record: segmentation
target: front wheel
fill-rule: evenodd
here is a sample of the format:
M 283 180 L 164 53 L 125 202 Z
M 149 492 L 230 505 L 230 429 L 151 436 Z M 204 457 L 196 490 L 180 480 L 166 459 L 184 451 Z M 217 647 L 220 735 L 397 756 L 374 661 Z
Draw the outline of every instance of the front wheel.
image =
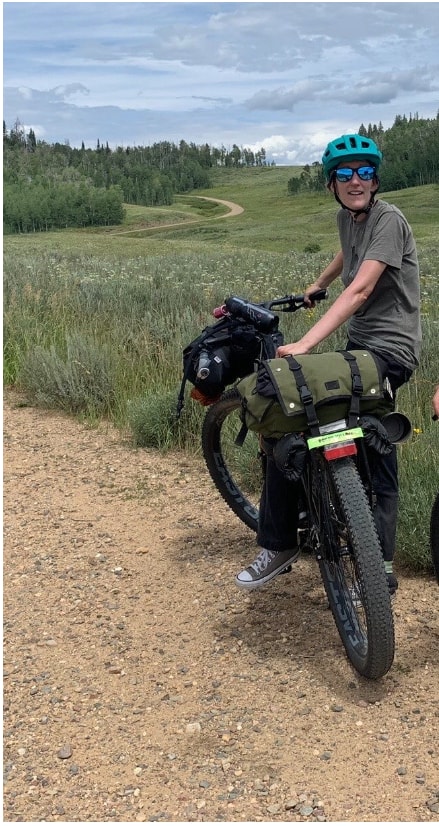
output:
M 352 461 L 346 457 L 329 463 L 320 452 L 312 456 L 307 478 L 307 493 L 314 537 L 314 544 L 325 589 L 338 631 L 351 664 L 362 676 L 376 680 L 386 674 L 392 665 L 394 654 L 394 627 L 390 598 L 380 544 L 366 494 L 357 470 Z
M 241 398 L 234 388 L 224 393 L 218 401 L 208 408 L 202 427 L 202 448 L 205 461 L 215 486 L 231 510 L 252 530 L 257 531 L 259 511 L 259 501 L 263 482 L 264 464 L 264 456 L 260 449 L 258 437 L 249 430 L 242 445 L 236 442 L 242 428 L 241 411 Z
M 432 508 L 430 523 L 430 545 L 434 569 L 437 581 L 439 585 L 439 494 L 438 492 Z

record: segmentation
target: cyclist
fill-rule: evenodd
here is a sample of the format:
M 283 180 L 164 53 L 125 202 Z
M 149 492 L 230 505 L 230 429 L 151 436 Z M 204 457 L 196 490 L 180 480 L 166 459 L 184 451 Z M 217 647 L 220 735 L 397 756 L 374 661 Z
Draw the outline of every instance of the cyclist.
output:
M 326 288 L 340 276 L 344 289 L 326 312 L 299 341 L 278 347 L 278 357 L 308 353 L 347 321 L 348 349 L 369 349 L 374 353 L 394 396 L 398 387 L 408 381 L 414 369 L 418 366 L 421 341 L 419 268 L 415 243 L 410 226 L 398 208 L 376 197 L 379 187 L 378 173 L 383 155 L 373 140 L 359 134 L 346 134 L 330 142 L 324 152 L 322 162 L 328 188 L 340 205 L 337 220 L 341 249 L 317 279 L 305 292 L 308 302 L 312 306 L 309 296 L 318 289 Z M 288 482 L 277 468 L 272 457 L 272 441 L 263 440 L 267 456 L 266 474 L 261 498 L 257 540 L 261 550 L 256 559 L 236 576 L 235 583 L 245 589 L 257 588 L 271 580 L 297 559 L 300 550 L 292 545 L 292 537 L 296 537 L 298 521 L 298 483 Z M 398 583 L 393 571 L 398 503 L 398 488 L 396 447 L 391 453 L 377 461 L 373 479 L 377 502 L 374 512 L 376 526 L 381 541 L 390 594 L 395 594 Z

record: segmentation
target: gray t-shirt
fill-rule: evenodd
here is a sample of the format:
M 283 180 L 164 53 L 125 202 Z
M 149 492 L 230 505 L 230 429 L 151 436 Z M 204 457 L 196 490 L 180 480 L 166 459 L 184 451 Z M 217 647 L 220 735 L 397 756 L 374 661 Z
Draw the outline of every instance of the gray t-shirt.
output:
M 354 279 L 362 262 L 366 260 L 378 260 L 387 265 L 370 296 L 348 322 L 348 336 L 354 343 L 393 358 L 399 363 L 412 370 L 418 367 L 421 341 L 419 268 L 415 243 L 411 228 L 399 209 L 379 199 L 363 221 L 356 224 L 347 210 L 340 209 L 337 219 L 344 263 L 341 279 L 346 288 Z

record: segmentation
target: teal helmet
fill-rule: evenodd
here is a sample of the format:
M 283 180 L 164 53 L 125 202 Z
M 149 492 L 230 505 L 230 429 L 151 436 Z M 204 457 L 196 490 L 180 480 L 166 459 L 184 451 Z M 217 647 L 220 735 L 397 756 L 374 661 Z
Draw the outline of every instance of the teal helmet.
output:
M 326 179 L 329 181 L 333 172 L 340 163 L 352 161 L 369 161 L 375 168 L 378 171 L 382 158 L 382 154 L 373 140 L 359 134 L 347 134 L 339 137 L 328 144 L 323 154 L 322 163 Z

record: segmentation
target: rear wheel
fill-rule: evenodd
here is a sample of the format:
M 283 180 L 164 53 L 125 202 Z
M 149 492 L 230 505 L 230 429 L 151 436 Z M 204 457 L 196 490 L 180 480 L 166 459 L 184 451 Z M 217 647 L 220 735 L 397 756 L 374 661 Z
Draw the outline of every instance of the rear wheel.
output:
M 208 408 L 202 427 L 202 448 L 205 461 L 215 486 L 232 511 L 251 529 L 256 531 L 259 513 L 259 500 L 263 482 L 264 462 L 264 455 L 260 450 L 258 437 L 249 430 L 242 445 L 237 444 L 236 439 L 242 428 L 240 396 L 234 388 L 223 394 L 219 401 Z
M 336 625 L 350 662 L 361 675 L 370 679 L 379 679 L 390 670 L 394 656 L 394 627 L 390 598 L 381 549 L 374 522 L 365 491 L 355 465 L 347 458 L 328 463 L 321 452 L 313 455 L 308 474 L 307 492 L 313 525 L 311 529 L 324 586 Z
M 435 573 L 438 584 L 439 584 L 439 494 L 438 492 L 432 508 L 430 524 L 430 544 L 433 563 Z

